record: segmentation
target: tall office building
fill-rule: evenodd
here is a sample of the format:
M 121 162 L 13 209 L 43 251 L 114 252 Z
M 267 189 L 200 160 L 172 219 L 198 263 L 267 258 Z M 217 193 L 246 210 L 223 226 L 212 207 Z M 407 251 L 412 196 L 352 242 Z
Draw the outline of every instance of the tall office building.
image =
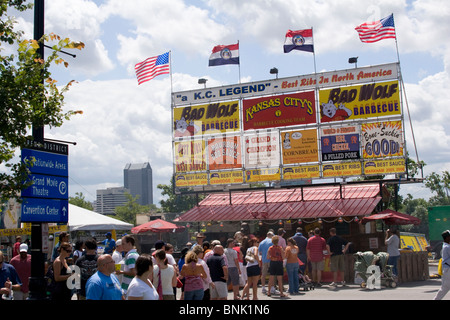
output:
M 130 194 L 134 197 L 139 196 L 136 202 L 142 205 L 148 205 L 153 204 L 153 198 L 152 175 L 152 169 L 149 163 L 147 161 L 146 163 L 136 164 L 126 164 L 124 171 L 124 187 L 129 190 Z
M 97 190 L 97 197 L 95 205 L 95 212 L 100 213 L 106 215 L 115 215 L 115 208 L 119 206 L 123 206 L 127 201 L 127 197 L 126 199 L 125 193 L 129 193 L 129 190 L 123 187 L 117 187 L 113 188 L 101 189 Z

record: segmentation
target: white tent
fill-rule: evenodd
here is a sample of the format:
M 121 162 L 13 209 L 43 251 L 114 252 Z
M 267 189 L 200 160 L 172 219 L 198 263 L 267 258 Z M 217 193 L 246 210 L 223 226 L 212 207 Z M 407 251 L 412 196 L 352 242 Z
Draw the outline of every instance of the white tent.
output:
M 69 231 L 93 231 L 130 230 L 135 226 L 133 225 L 101 214 L 70 204 L 69 205 L 69 219 L 68 223 Z

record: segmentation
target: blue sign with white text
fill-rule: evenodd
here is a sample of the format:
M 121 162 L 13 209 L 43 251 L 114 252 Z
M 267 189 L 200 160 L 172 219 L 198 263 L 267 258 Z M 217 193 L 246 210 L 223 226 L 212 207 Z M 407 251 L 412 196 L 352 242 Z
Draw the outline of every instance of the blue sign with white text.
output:
M 26 147 L 21 150 L 21 156 L 22 162 L 32 161 L 34 163 L 29 168 L 30 173 L 28 179 L 32 181 L 31 186 L 21 191 L 21 196 L 22 200 L 21 219 L 22 222 L 45 222 L 68 223 L 68 217 L 68 145 L 49 141 L 38 142 L 33 140 L 28 143 Z
M 22 162 L 27 159 L 31 161 L 33 157 L 35 160 L 34 165 L 29 168 L 32 173 L 45 174 L 61 176 L 68 177 L 68 156 L 59 154 L 53 153 L 30 149 L 22 149 Z
M 63 177 L 53 176 L 37 174 L 30 174 L 29 177 L 33 182 L 31 186 L 23 190 L 21 194 L 23 198 L 24 197 L 49 198 L 54 199 L 68 199 L 68 177 Z
M 27 222 L 47 222 L 68 223 L 68 200 L 43 199 L 37 198 L 24 198 L 22 205 L 21 220 Z

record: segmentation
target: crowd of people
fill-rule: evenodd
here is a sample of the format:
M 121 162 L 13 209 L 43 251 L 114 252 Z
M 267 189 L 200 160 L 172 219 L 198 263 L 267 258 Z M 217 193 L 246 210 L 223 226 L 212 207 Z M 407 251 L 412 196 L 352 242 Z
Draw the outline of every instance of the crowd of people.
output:
M 59 236 L 59 240 L 52 253 L 46 276 L 49 297 L 54 300 L 72 300 L 75 294 L 78 300 L 113 300 L 117 299 L 172 300 L 178 299 L 189 300 L 226 300 L 231 287 L 234 300 L 249 299 L 258 300 L 257 285 L 261 281 L 262 293 L 267 295 L 278 294 L 282 297 L 299 293 L 299 277 L 304 273 L 307 265 L 315 283 L 320 286 L 320 272 L 323 268 L 322 258 L 325 250 L 332 252 L 333 256 L 342 254 L 347 249 L 348 243 L 333 233 L 327 245 L 318 232 L 308 239 L 303 236 L 301 228 L 292 238 L 284 239 L 285 230 L 280 228 L 276 236 L 273 230 L 268 231 L 265 239 L 260 240 L 253 235 L 239 231 L 223 245 L 219 240 L 207 241 L 202 233 L 198 233 L 194 244 L 189 243 L 181 252 L 181 256 L 177 263 L 173 256 L 173 246 L 160 240 L 156 242 L 152 254 L 138 253 L 134 237 L 129 234 L 115 241 L 108 232 L 104 241 L 98 243 L 94 238 L 83 241 L 77 241 L 73 248 L 69 240 L 69 234 L 63 231 Z M 0 272 L 1 290 L 4 297 L 13 294 L 16 299 L 26 299 L 28 295 L 28 281 L 20 281 L 31 276 L 31 259 L 28 246 L 17 239 L 15 247 L 15 255 L 10 264 L 3 263 L 3 255 L 0 253 L 0 261 L 7 272 Z M 79 286 L 68 286 L 68 280 L 78 269 Z M 285 269 L 288 280 L 288 292 L 284 294 L 283 279 Z M 333 259 L 332 264 L 340 266 L 340 258 Z M 101 253 L 98 249 L 100 244 L 103 249 Z M 77 277 L 72 277 L 75 284 Z
M 329 286 L 338 286 L 338 278 L 344 286 L 344 254 L 348 251 L 350 243 L 336 234 L 336 229 L 330 228 L 328 240 L 323 239 L 320 228 L 312 229 L 306 237 L 300 227 L 292 237 L 285 238 L 285 229 L 279 228 L 276 235 L 274 230 L 269 230 L 264 238 L 259 239 L 251 234 L 238 231 L 234 236 L 223 243 L 219 240 L 207 241 L 202 233 L 198 233 L 194 244 L 188 243 L 177 262 L 173 255 L 173 246 L 160 240 L 156 242 L 152 253 L 138 253 L 134 237 L 128 234 L 115 241 L 108 232 L 104 241 L 98 243 L 94 238 L 76 242 L 73 249 L 69 239 L 69 234 L 63 231 L 59 236 L 59 240 L 52 253 L 46 276 L 48 283 L 48 295 L 55 300 L 71 300 L 75 294 L 78 300 L 112 300 L 117 299 L 140 300 L 226 300 L 230 289 L 233 293 L 233 299 L 238 300 L 258 299 L 258 284 L 261 283 L 261 293 L 268 296 L 277 295 L 282 298 L 291 295 L 299 294 L 301 280 L 320 287 L 325 256 L 330 255 L 330 266 L 333 276 L 333 281 Z M 15 243 L 15 255 L 8 265 L 4 260 L 3 255 L 0 251 L 0 290 L 4 298 L 13 295 L 17 299 L 26 299 L 28 295 L 28 281 L 20 281 L 30 277 L 31 269 L 31 261 L 27 243 Z M 74 272 L 79 274 L 79 285 L 75 288 L 68 285 L 68 280 Z M 391 233 L 386 239 L 386 244 L 390 245 L 393 241 Z M 283 285 L 283 277 L 287 278 L 287 293 Z M 99 244 L 103 249 L 99 253 Z

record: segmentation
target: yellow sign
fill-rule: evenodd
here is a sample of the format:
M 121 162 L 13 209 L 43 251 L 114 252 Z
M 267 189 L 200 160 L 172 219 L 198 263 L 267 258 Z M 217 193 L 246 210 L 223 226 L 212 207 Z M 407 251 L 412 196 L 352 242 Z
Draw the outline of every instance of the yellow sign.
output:
M 239 101 L 228 101 L 230 102 L 213 103 L 205 105 L 191 106 L 182 107 L 173 109 L 174 121 L 174 129 L 173 134 L 175 138 L 180 137 L 199 136 L 206 134 L 240 132 Z
M 282 146 L 283 164 L 291 164 L 313 162 L 318 162 L 318 154 L 317 129 L 310 129 L 308 130 L 303 130 L 288 132 L 282 132 L 281 135 Z
M 398 81 L 389 81 L 391 82 L 371 83 L 362 85 L 333 88 L 333 89 L 320 90 L 319 95 L 320 111 L 321 123 L 346 120 L 362 119 L 385 116 L 400 115 L 401 111 L 399 91 L 399 85 Z
M 242 184 L 243 182 L 243 172 L 242 170 L 239 170 L 235 171 L 227 171 L 213 172 L 209 173 L 210 185 L 231 184 Z
M 31 235 L 31 227 L 26 227 L 22 228 L 4 229 L 0 229 L 0 236 L 6 236 L 27 235 Z M 49 234 L 53 234 L 59 232 L 66 231 L 68 230 L 67 225 L 58 225 L 54 226 L 49 226 Z
M 371 174 L 382 175 L 392 173 L 402 173 L 406 172 L 406 168 L 405 159 L 402 158 L 400 159 L 381 160 L 367 161 L 364 162 L 364 174 L 367 175 L 373 175 Z
M 207 185 L 208 182 L 207 179 L 208 178 L 206 173 L 202 173 L 196 174 L 197 173 L 193 173 L 191 174 L 177 174 L 175 177 L 175 186 L 178 187 L 189 187 L 201 185 Z
M 428 244 L 424 235 L 420 234 L 406 233 L 401 232 L 400 235 L 400 245 L 402 249 L 406 248 L 417 252 L 418 251 L 427 251 L 426 247 L 427 248 Z
M 280 168 L 276 167 L 278 168 L 269 168 L 251 169 L 245 170 L 245 182 L 250 183 L 254 182 L 258 182 L 273 181 L 280 180 Z
M 361 163 L 359 162 L 347 162 L 349 163 L 330 164 L 322 165 L 323 175 L 324 178 L 335 177 L 362 175 L 362 170 Z
M 363 158 L 378 158 L 400 156 L 404 155 L 403 145 L 404 145 L 402 129 L 402 121 L 387 121 L 385 122 L 366 123 L 361 125 L 361 142 L 363 146 Z
M 309 166 L 305 166 L 285 167 L 283 169 L 283 179 L 286 180 L 305 179 L 320 178 L 320 169 L 319 165 L 313 165 Z
M 175 171 L 178 172 L 207 171 L 206 170 L 205 141 L 201 140 L 195 140 L 191 141 L 187 141 L 175 142 L 174 146 L 175 162 Z

